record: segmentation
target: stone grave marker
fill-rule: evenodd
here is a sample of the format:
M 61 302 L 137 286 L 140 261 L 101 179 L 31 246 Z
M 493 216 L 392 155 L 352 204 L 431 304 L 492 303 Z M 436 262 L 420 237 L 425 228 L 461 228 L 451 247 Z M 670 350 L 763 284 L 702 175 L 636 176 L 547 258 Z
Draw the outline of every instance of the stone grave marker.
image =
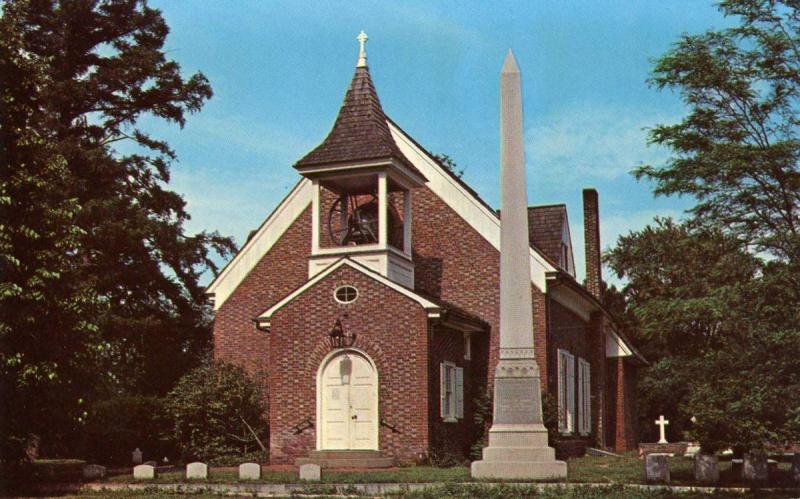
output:
M 257 480 L 261 478 L 261 466 L 257 463 L 244 463 L 239 466 L 239 480 Z
M 200 462 L 191 462 L 186 467 L 186 479 L 208 479 L 208 468 L 207 464 Z
M 132 463 L 135 465 L 142 464 L 143 460 L 143 456 L 142 451 L 138 448 L 136 448 L 132 453 Z
M 715 454 L 697 453 L 695 457 L 694 470 L 695 479 L 704 484 L 716 484 L 719 480 L 719 472 L 718 459 Z
M 87 464 L 82 467 L 82 474 L 85 479 L 93 479 L 102 478 L 106 476 L 106 469 L 104 466 L 95 464 Z
M 744 457 L 742 471 L 742 477 L 746 480 L 756 482 L 766 482 L 769 476 L 768 461 L 765 456 L 753 456 L 752 454 L 746 453 Z
M 317 481 L 321 480 L 321 467 L 317 464 L 310 463 L 301 465 L 299 469 L 299 476 L 300 480 Z
M 156 468 L 148 464 L 141 464 L 133 467 L 133 475 L 134 479 L 154 479 L 156 476 Z
M 668 464 L 668 454 L 651 453 L 645 456 L 645 483 L 670 483 L 670 474 Z

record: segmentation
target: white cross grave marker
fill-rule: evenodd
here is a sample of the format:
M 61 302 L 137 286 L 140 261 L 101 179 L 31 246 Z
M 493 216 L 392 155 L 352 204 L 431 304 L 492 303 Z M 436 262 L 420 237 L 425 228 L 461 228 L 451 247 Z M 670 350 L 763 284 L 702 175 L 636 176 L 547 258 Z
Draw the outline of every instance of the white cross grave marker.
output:
M 668 443 L 665 436 L 665 426 L 669 424 L 669 421 L 664 419 L 664 415 L 660 415 L 659 419 L 654 422 L 660 427 L 660 437 L 659 444 L 664 444 Z

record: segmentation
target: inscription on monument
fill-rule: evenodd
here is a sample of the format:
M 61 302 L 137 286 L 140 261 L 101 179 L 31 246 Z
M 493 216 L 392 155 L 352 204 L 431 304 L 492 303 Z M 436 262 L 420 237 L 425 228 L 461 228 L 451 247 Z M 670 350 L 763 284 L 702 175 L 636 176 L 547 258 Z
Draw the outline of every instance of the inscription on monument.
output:
M 496 397 L 495 399 L 498 404 L 495 411 L 495 423 L 508 424 L 520 423 L 523 424 L 534 420 L 537 403 L 534 399 L 535 394 L 534 385 L 538 380 L 534 378 L 505 378 L 507 379 L 496 379 L 496 390 L 502 390 L 505 395 L 501 398 Z

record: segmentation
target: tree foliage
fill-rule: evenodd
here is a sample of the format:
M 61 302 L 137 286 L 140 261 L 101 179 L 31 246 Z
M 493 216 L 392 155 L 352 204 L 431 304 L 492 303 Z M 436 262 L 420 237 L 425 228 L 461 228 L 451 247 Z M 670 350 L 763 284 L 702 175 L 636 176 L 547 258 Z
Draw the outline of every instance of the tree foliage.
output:
M 166 407 L 174 423 L 174 437 L 185 459 L 212 461 L 224 460 L 226 456 L 240 455 L 260 450 L 261 444 L 268 446 L 266 414 L 267 408 L 262 383 L 248 376 L 240 366 L 218 362 L 210 362 L 187 373 L 167 396 Z
M 800 15 L 796 3 L 773 0 L 728 0 L 719 4 L 723 14 L 740 18 L 740 24 L 730 29 L 685 36 L 656 63 L 651 83 L 658 88 L 676 90 L 689 109 L 688 115 L 678 124 L 656 126 L 650 133 L 651 142 L 669 147 L 674 153 L 665 166 L 641 166 L 636 174 L 654 181 L 656 194 L 692 195 L 698 201 L 691 211 L 698 220 L 715 227 L 721 227 L 758 251 L 765 251 L 780 259 L 798 261 L 800 256 L 800 141 L 798 137 L 800 86 Z
M 0 238 L 0 316 L 5 434 L 21 443 L 30 431 L 45 436 L 42 444 L 52 445 L 84 420 L 85 406 L 102 393 L 165 393 L 185 370 L 197 363 L 208 344 L 210 327 L 199 278 L 208 268 L 215 270 L 212 253 L 225 255 L 234 249 L 231 241 L 215 233 L 185 234 L 183 226 L 188 218 L 182 198 L 166 188 L 175 152 L 136 124 L 146 115 L 183 126 L 188 113 L 197 112 L 211 95 L 210 85 L 201 72 L 184 78 L 177 63 L 166 58 L 163 47 L 169 29 L 158 11 L 142 0 L 9 0 L 2 5 L 0 46 L 3 101 L 1 126 L 3 137 Z M 116 147 L 124 141 L 132 144 L 123 155 Z M 62 413 L 73 425 L 54 422 Z M 56 401 L 40 396 L 49 392 L 60 398 Z
M 659 412 L 672 413 L 671 419 L 677 428 L 687 428 L 707 451 L 726 447 L 760 451 L 800 439 L 800 378 L 797 374 L 800 355 L 800 317 L 796 305 L 800 295 L 800 144 L 797 134 L 800 121 L 800 7 L 793 2 L 770 0 L 725 0 L 718 5 L 724 14 L 740 20 L 733 28 L 683 36 L 656 64 L 650 82 L 657 88 L 678 91 L 689 112 L 680 123 L 655 126 L 649 140 L 673 152 L 665 164 L 639 167 L 634 174 L 653 182 L 656 195 L 689 195 L 696 201 L 683 224 L 659 219 L 651 226 L 621 238 L 606 258 L 618 275 L 628 280 L 622 291 L 629 311 L 634 316 L 644 351 L 653 361 L 639 384 L 645 425 Z

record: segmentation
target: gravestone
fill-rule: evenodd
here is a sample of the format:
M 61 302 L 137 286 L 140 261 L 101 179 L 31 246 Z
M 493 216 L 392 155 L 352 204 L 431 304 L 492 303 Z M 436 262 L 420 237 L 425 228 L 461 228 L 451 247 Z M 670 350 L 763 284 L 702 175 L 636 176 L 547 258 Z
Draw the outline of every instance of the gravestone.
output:
M 668 454 L 663 454 L 653 453 L 645 456 L 645 483 L 670 483 L 670 474 L 668 464 Z
M 300 480 L 317 481 L 321 480 L 321 467 L 317 464 L 312 464 L 310 463 L 301 465 L 299 469 L 299 476 Z
M 745 480 L 756 482 L 766 482 L 769 476 L 768 463 L 766 456 L 756 456 L 746 452 L 743 462 L 742 475 Z
M 244 463 L 239 466 L 239 480 L 257 480 L 261 478 L 261 466 L 256 463 Z
M 156 467 L 146 464 L 141 464 L 133 467 L 133 475 L 134 479 L 154 479 L 156 476 Z
M 143 459 L 143 455 L 141 450 L 137 447 L 132 453 L 132 463 L 135 465 L 142 464 Z
M 200 462 L 191 462 L 186 467 L 186 479 L 208 479 L 208 468 L 207 464 Z
M 713 454 L 697 453 L 695 457 L 694 470 L 695 480 L 704 484 L 716 484 L 719 480 L 719 469 L 717 456 Z
M 103 466 L 95 464 L 85 464 L 82 469 L 82 474 L 85 479 L 90 479 L 104 478 L 106 474 L 106 468 Z
M 795 483 L 800 484 L 800 452 L 795 452 L 793 456 L 792 461 L 791 473 Z

